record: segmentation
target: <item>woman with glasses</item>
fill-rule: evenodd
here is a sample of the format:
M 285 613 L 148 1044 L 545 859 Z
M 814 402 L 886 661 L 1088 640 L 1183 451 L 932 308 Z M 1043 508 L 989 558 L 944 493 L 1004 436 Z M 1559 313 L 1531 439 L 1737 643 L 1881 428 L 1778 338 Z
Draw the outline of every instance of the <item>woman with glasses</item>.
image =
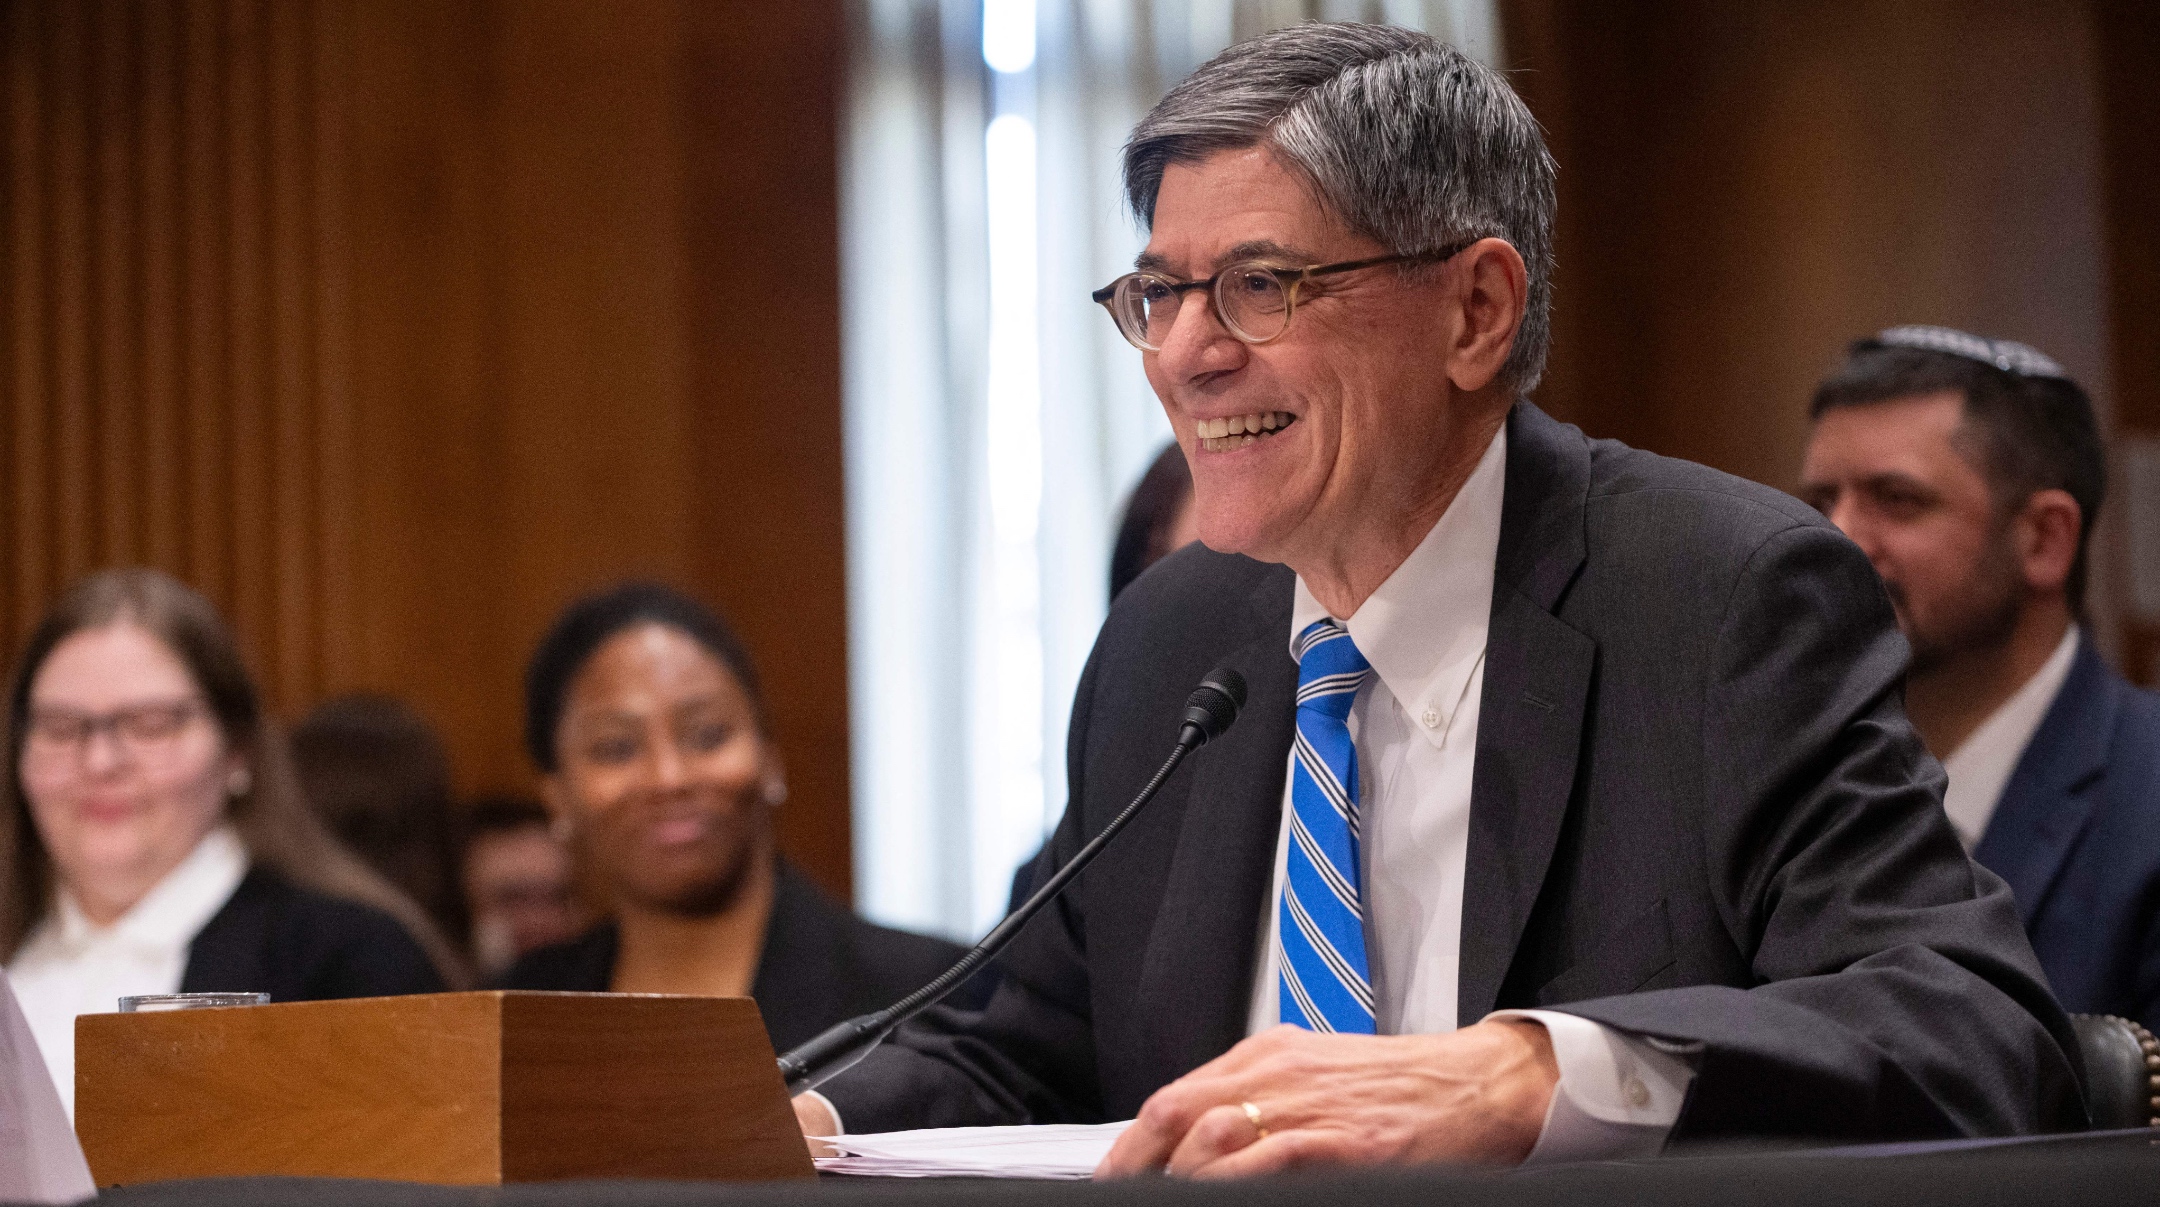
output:
M 121 996 L 183 992 L 260 992 L 285 1001 L 436 991 L 456 967 L 453 955 L 412 904 L 332 840 L 305 806 L 282 738 L 266 716 L 231 635 L 210 603 L 186 586 L 153 570 L 129 569 L 100 573 L 70 590 L 35 630 L 15 670 L 8 700 L 9 739 L 0 835 L 0 954 L 64 1102 L 72 1112 L 74 1020 L 77 1014 L 112 1011 Z
M 584 937 L 529 954 L 510 970 L 502 986 L 514 989 L 752 996 L 776 1047 L 784 1051 L 844 1019 L 886 1006 L 945 971 L 963 952 L 948 942 L 871 925 L 831 900 L 777 853 L 772 817 L 786 797 L 785 779 L 754 669 L 743 647 L 721 619 L 692 599 L 661 585 L 631 584 L 573 603 L 539 644 L 527 675 L 527 740 L 553 821 L 611 917 Z

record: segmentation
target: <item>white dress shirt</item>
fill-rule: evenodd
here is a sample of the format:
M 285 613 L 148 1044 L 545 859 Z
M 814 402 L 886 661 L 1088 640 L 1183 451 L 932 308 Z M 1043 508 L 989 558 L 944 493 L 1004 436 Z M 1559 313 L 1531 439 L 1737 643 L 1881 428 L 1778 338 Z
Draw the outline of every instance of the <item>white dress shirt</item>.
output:
M 1434 529 L 1343 625 L 1374 670 L 1353 701 L 1348 723 L 1359 757 L 1361 855 L 1366 942 L 1379 1034 L 1433 1034 L 1455 1031 L 1461 926 L 1474 758 L 1505 483 L 1506 437 L 1503 427 Z M 1497 1012 L 1492 1018 L 1529 1017 L 1547 1026 L 1561 1077 L 1531 1161 L 1629 1157 L 1656 1153 L 1678 1115 L 1693 1069 L 1677 1056 L 1578 1016 L 1542 1010 Z M 1275 872 L 1264 912 L 1248 1031 L 1255 1034 L 1279 1023 L 1276 922 L 1286 866 L 1291 802 L 1286 782 Z M 1300 578 L 1295 590 L 1290 639 L 1327 613 Z
M 2065 682 L 2074 661 L 2080 634 L 2080 627 L 2072 623 L 2043 666 L 1960 744 L 1943 762 L 1948 779 L 1944 806 L 1955 831 L 1969 853 L 1978 845 L 1998 805 L 2005 786 Z
M 1404 563 L 1343 623 L 1374 669 L 1354 701 L 1348 723 L 1359 756 L 1361 846 L 1366 942 L 1379 1033 L 1425 1034 L 1455 1031 L 1460 938 L 1474 756 L 1505 481 L 1506 437 L 1501 429 L 1448 509 Z M 1693 1073 L 1690 1064 L 1652 1044 L 1572 1014 L 1537 1010 L 1496 1012 L 1491 1018 L 1529 1017 L 1546 1025 L 1561 1076 L 1530 1162 L 1634 1157 L 1656 1154 L 1676 1119 Z M 1286 865 L 1291 807 L 1287 779 L 1273 883 L 1262 909 L 1260 955 L 1250 996 L 1249 1034 L 1279 1024 L 1275 928 Z M 1295 588 L 1290 640 L 1326 613 L 1300 579 Z
M 66 1110 L 72 1119 L 75 1077 L 73 1063 L 74 1021 L 79 1014 L 114 1012 L 121 996 L 174 993 L 179 990 L 192 940 L 230 898 L 246 874 L 250 859 L 243 843 L 230 827 L 220 826 L 205 837 L 188 856 L 113 924 L 101 927 L 90 922 L 67 892 L 59 892 L 54 907 L 32 931 L 7 968 L 7 974 Z

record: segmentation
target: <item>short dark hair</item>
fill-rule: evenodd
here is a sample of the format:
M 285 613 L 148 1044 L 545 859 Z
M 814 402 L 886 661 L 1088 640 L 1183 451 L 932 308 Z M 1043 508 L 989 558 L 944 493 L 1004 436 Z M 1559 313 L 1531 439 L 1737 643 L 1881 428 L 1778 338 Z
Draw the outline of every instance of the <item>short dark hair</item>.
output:
M 2065 589 L 2072 611 L 2082 613 L 2087 583 L 2087 558 L 2090 535 L 2106 492 L 2106 455 L 2091 403 L 2084 391 L 2067 377 L 2018 373 L 1969 357 L 1930 349 L 1888 345 L 1874 338 L 1854 342 L 1844 364 L 1816 388 L 1809 414 L 1816 419 L 1831 410 L 1951 391 L 1962 396 L 1964 425 L 1977 439 L 1979 456 L 1972 460 L 1988 482 L 1997 507 L 2006 511 L 2021 505 L 2037 491 L 2057 488 L 2069 493 L 2082 512 L 2077 552 Z
M 525 737 L 529 755 L 544 774 L 558 770 L 555 738 L 571 683 L 597 649 L 618 633 L 643 624 L 659 624 L 682 632 L 719 660 L 735 677 L 749 699 L 759 726 L 766 725 L 766 711 L 759 681 L 749 655 L 726 621 L 716 612 L 674 588 L 651 582 L 631 582 L 579 599 L 566 608 L 538 645 L 527 668 Z
M 548 829 L 552 819 L 542 802 L 527 796 L 497 793 L 484 795 L 474 799 L 462 810 L 460 831 L 463 842 L 468 845 L 477 837 L 509 833 L 530 828 Z
M 364 691 L 333 697 L 315 706 L 289 733 L 295 768 L 311 807 L 341 841 L 427 911 L 446 935 L 462 935 L 471 928 L 455 867 L 456 854 L 450 761 L 442 741 L 423 715 L 398 697 Z
M 1165 547 L 1173 524 L 1192 495 L 1192 478 L 1181 447 L 1173 441 L 1158 454 L 1129 496 L 1115 539 L 1109 573 L 1110 597 L 1112 601 L 1148 567 L 1174 550 Z

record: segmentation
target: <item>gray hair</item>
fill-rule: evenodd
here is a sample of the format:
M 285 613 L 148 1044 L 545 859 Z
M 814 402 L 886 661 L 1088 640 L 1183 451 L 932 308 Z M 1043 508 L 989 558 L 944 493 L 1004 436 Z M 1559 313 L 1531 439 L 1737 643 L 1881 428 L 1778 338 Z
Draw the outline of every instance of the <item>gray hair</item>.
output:
M 1526 311 L 1500 378 L 1525 394 L 1541 377 L 1548 348 L 1556 169 L 1533 115 L 1500 75 L 1429 35 L 1396 27 L 1342 23 L 1308 23 L 1267 33 L 1227 48 L 1167 93 L 1135 128 L 1123 151 L 1126 200 L 1143 227 L 1151 227 L 1162 174 L 1171 163 L 1193 163 L 1220 151 L 1266 144 L 1308 177 L 1321 203 L 1349 227 L 1399 253 L 1423 253 L 1462 239 L 1498 237 L 1514 245 L 1528 267 Z

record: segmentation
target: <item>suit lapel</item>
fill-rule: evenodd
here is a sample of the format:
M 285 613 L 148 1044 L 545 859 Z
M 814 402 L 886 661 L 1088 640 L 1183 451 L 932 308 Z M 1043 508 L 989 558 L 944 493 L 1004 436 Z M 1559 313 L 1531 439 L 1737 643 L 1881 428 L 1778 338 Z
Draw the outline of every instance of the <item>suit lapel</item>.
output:
M 1590 446 L 1578 430 L 1557 423 L 1526 402 L 1510 416 L 1507 478 L 1478 728 L 1467 852 L 1458 987 L 1458 1023 L 1468 1025 L 1492 1010 L 1554 853 L 1572 792 L 1595 659 L 1595 643 L 1554 616 L 1553 610 L 1585 560 L 1584 514 L 1589 482 Z
M 2003 795 L 1973 857 L 2003 878 L 2013 890 L 2023 921 L 2030 927 L 2094 810 L 2093 790 L 2105 771 L 2118 708 L 2117 688 L 2089 638 L 2081 639 L 2075 663 L 2004 788 Z
M 1292 576 L 1287 571 L 1270 577 L 1250 598 L 1256 635 L 1224 661 L 1246 676 L 1249 697 L 1238 722 L 1223 738 L 1191 755 L 1191 785 L 1167 884 L 1149 944 L 1139 988 L 1144 1001 L 1178 1006 L 1157 1014 L 1152 1049 L 1163 1084 L 1221 1053 L 1245 1036 L 1257 942 L 1256 920 L 1271 883 L 1288 755 L 1294 725 L 1296 668 L 1288 652 Z

